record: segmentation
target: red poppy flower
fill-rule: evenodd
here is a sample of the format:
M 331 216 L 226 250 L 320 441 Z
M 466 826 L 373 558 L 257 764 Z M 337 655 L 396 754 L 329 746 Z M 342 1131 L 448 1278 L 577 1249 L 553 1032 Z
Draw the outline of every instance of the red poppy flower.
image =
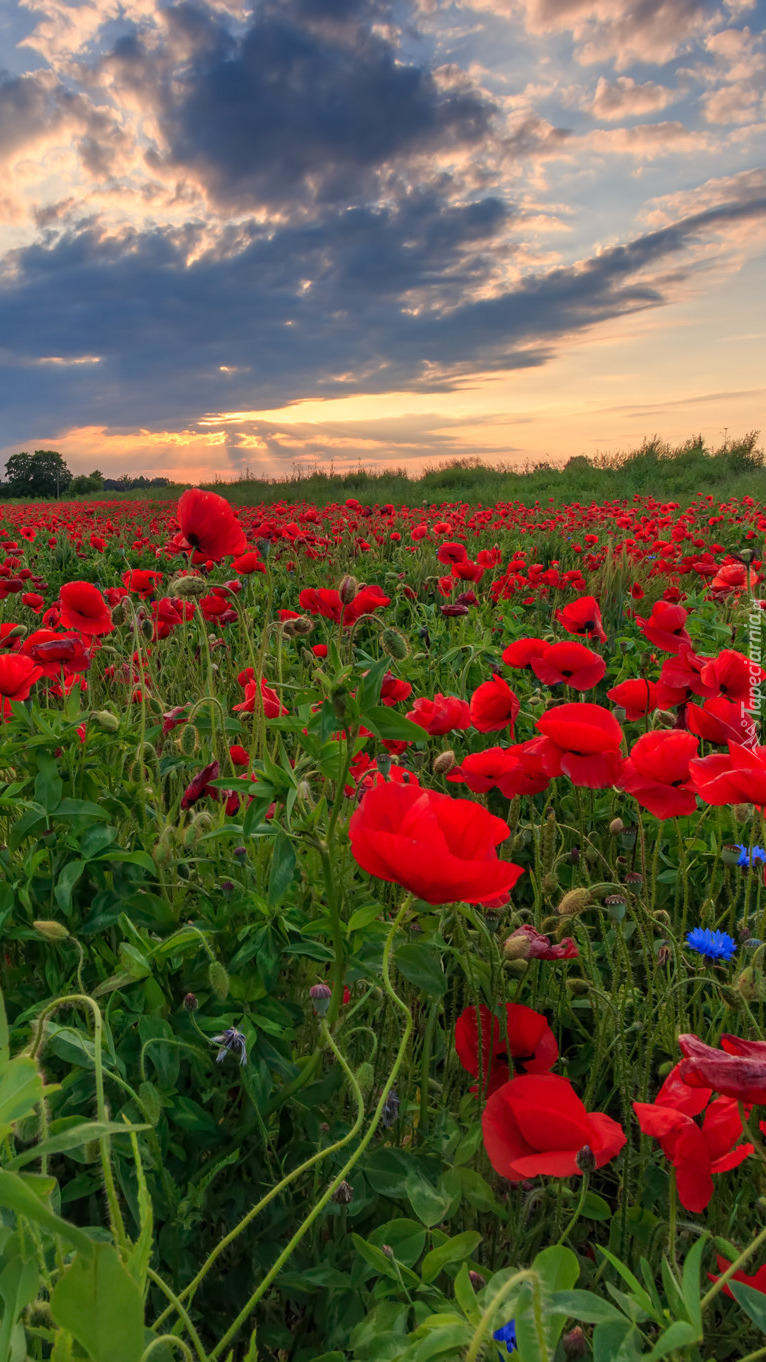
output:
M 617 782 L 620 787 L 637 799 L 638 803 L 661 820 L 693 813 L 697 806 L 695 788 L 690 776 L 689 763 L 697 755 L 698 741 L 693 734 L 679 730 L 659 730 L 642 735 L 636 742 L 622 766 Z
M 381 688 L 380 695 L 381 703 L 390 707 L 409 698 L 412 691 L 412 684 L 396 677 L 388 671 L 384 677 Z
M 232 744 L 229 748 L 230 758 L 235 766 L 246 766 L 249 762 L 249 754 L 246 748 L 239 744 Z
M 754 1151 L 752 1144 L 738 1144 L 743 1132 L 737 1102 L 730 1097 L 720 1096 L 707 1106 L 712 1090 L 708 1087 L 692 1089 L 683 1081 L 683 1061 L 671 1071 L 653 1104 L 634 1102 L 633 1107 L 642 1131 L 658 1140 L 664 1154 L 674 1166 L 679 1198 L 684 1208 L 697 1214 L 705 1209 L 713 1194 L 712 1174 L 727 1171 L 737 1166 Z M 702 1124 L 698 1126 L 692 1118 L 706 1109 Z
M 128 591 L 136 593 L 143 599 L 147 599 L 154 594 L 157 587 L 162 581 L 164 575 L 160 572 L 143 569 L 132 569 L 125 572 L 122 576 L 123 584 Z
M 597 638 L 602 643 L 606 641 L 606 634 L 604 630 L 600 609 L 596 598 L 592 596 L 582 596 L 576 600 L 568 603 L 563 607 L 555 611 L 555 618 L 569 632 L 580 636 Z
M 681 1078 L 689 1087 L 707 1087 L 720 1094 L 744 1103 L 761 1104 L 766 1103 L 766 1042 L 750 1041 L 730 1035 L 721 1036 L 722 1051 L 707 1045 L 694 1035 L 682 1034 L 677 1039 L 684 1057 L 678 1067 Z
M 483 733 L 499 731 L 506 728 L 512 729 L 521 705 L 518 698 L 505 680 L 500 676 L 493 673 L 492 679 L 481 684 L 473 693 L 469 706 L 470 719 L 474 728 Z
M 249 575 L 255 573 L 266 574 L 266 567 L 257 551 L 250 551 L 235 558 L 232 564 L 233 570 L 241 575 Z
M 747 746 L 729 740 L 727 754 L 713 754 L 707 757 L 694 759 L 690 764 L 690 772 L 698 793 L 706 803 L 717 806 L 744 802 L 759 805 L 766 805 L 766 746 Z
M 0 696 L 2 696 L 2 713 L 5 719 L 12 715 L 11 702 L 20 702 L 26 700 L 29 696 L 32 686 L 42 674 L 42 669 L 29 657 L 22 654 L 4 653 L 0 655 Z
M 339 591 L 328 588 L 305 588 L 300 592 L 299 603 L 302 609 L 312 614 L 316 614 L 348 627 L 363 615 L 370 613 L 389 604 L 390 600 L 377 585 L 370 585 L 360 589 L 352 600 L 345 604 L 341 601 Z
M 684 713 L 686 725 L 690 731 L 712 742 L 722 744 L 732 741 L 750 746 L 756 741 L 756 732 L 752 717 L 742 702 L 731 701 L 722 696 L 705 699 L 702 705 L 688 703 Z
M 643 678 L 631 678 L 613 687 L 606 692 L 608 697 L 615 705 L 625 709 L 625 719 L 632 722 L 639 719 L 658 708 L 657 689 L 656 684 Z
M 90 658 L 85 648 L 81 635 L 77 633 L 60 633 L 52 630 L 40 629 L 35 631 L 24 640 L 21 652 L 31 658 L 34 663 L 40 667 L 42 676 L 51 677 L 60 676 L 63 671 L 66 676 L 84 672 L 90 668 Z
M 60 623 L 67 629 L 75 630 L 87 636 L 94 637 L 112 632 L 114 627 L 110 610 L 97 588 L 91 584 L 83 581 L 75 581 L 62 586 L 60 592 Z
M 709 694 L 723 697 L 731 702 L 743 704 L 749 711 L 755 707 L 754 689 L 766 678 L 766 672 L 758 663 L 731 649 L 725 649 L 716 657 L 706 661 L 700 672 L 702 682 L 709 688 Z
M 456 697 L 438 693 L 431 699 L 422 696 L 415 700 L 413 707 L 406 715 L 407 719 L 417 724 L 432 736 L 440 736 L 452 731 L 468 729 L 471 725 L 471 716 L 468 703 Z
M 482 903 L 510 890 L 524 870 L 519 866 L 498 860 L 496 846 L 511 835 L 507 824 L 474 802 L 390 782 L 372 787 L 351 819 L 349 830 L 352 854 L 361 868 L 381 879 L 398 884 L 433 905 L 459 901 Z
M 459 543 L 444 542 L 439 548 L 436 556 L 438 561 L 443 564 L 450 565 L 466 563 L 468 560 L 468 556 L 465 546 Z
M 512 668 L 523 669 L 531 667 L 532 661 L 534 657 L 542 656 L 550 646 L 545 640 L 537 638 L 523 638 L 515 641 L 506 647 L 502 655 L 502 660 L 504 664 Z
M 573 641 L 563 641 L 549 646 L 541 656 L 533 656 L 531 660 L 532 670 L 542 683 L 549 686 L 565 684 L 581 692 L 590 689 L 602 679 L 606 671 L 606 661 L 584 645 Z
M 567 1079 L 551 1074 L 525 1074 L 511 1080 L 489 1097 L 482 1118 L 484 1143 L 491 1163 L 497 1172 L 512 1181 L 521 1181 L 540 1175 L 559 1177 L 579 1176 L 581 1172 L 576 1160 L 578 1153 L 587 1145 L 592 1152 L 597 1167 L 601 1167 L 621 1151 L 626 1141 L 625 1134 L 617 1122 L 604 1113 L 589 1113 Z
M 289 714 L 288 709 L 282 705 L 276 691 L 267 684 L 266 680 L 262 676 L 259 687 L 252 675 L 252 667 L 243 674 L 248 678 L 242 683 L 245 687 L 245 698 L 241 703 L 233 706 L 233 710 L 239 712 L 254 713 L 260 690 L 261 701 L 265 718 L 272 719 Z
M 678 653 L 683 646 L 691 646 L 691 640 L 684 626 L 687 618 L 687 612 L 683 607 L 660 600 L 655 603 L 649 618 L 645 619 L 637 615 L 636 622 L 647 639 L 661 649 L 673 653 Z
M 479 1036 L 481 1032 L 481 1072 L 484 1091 L 491 1092 L 508 1081 L 512 1070 L 524 1073 L 548 1073 L 558 1058 L 558 1046 L 550 1026 L 543 1015 L 523 1005 L 507 1003 L 502 1021 L 483 1004 L 466 1008 L 457 1019 L 455 1029 L 455 1047 L 462 1066 L 474 1077 L 479 1078 Z
M 218 494 L 195 488 L 183 492 L 176 512 L 184 539 L 195 551 L 192 561 L 203 562 L 208 560 L 219 561 L 224 557 L 242 555 L 247 549 L 246 538 L 229 502 Z
M 729 1279 L 729 1283 L 732 1281 L 741 1282 L 755 1290 L 766 1293 L 766 1264 L 762 1264 L 754 1274 L 749 1275 L 739 1269 Z M 723 1273 L 731 1266 L 731 1262 L 717 1253 L 716 1257 L 719 1273 Z M 735 1298 L 728 1282 L 722 1289 L 722 1293 L 735 1300 Z M 708 1273 L 708 1277 L 713 1283 L 719 1278 L 714 1274 Z
M 508 748 L 492 747 L 478 753 L 470 754 L 463 758 L 459 766 L 453 768 L 446 776 L 447 781 L 454 783 L 465 783 L 473 793 L 484 793 L 494 788 L 502 788 L 502 782 L 519 764 L 518 756 Z
M 544 768 L 550 777 L 565 773 L 574 784 L 594 788 L 602 788 L 614 784 L 623 761 L 620 749 L 622 730 L 614 715 L 600 706 L 586 702 L 561 705 L 548 711 L 537 720 L 536 726 L 541 732 L 545 741 L 539 749 Z
M 208 789 L 209 782 L 219 776 L 219 762 L 215 760 L 203 768 L 192 780 L 187 787 L 182 797 L 180 807 L 185 810 L 191 807 L 206 794 L 212 795 L 215 799 L 219 798 L 220 793 L 216 786 Z
M 33 611 L 34 613 L 39 614 L 44 607 L 45 603 L 44 597 L 36 593 L 28 592 L 22 595 L 22 604 Z

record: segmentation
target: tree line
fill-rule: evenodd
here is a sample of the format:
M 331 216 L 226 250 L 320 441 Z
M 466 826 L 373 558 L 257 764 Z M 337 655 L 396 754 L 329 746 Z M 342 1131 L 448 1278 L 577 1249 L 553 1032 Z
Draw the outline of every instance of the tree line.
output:
M 123 491 L 168 486 L 170 479 L 163 477 L 148 479 L 142 475 L 135 477 L 105 478 L 98 469 L 88 474 L 73 475 L 61 454 L 57 451 L 40 449 L 30 453 L 24 450 L 7 459 L 4 481 L 0 481 L 0 499 L 18 498 L 57 499 L 65 495 L 71 497 L 102 491 Z

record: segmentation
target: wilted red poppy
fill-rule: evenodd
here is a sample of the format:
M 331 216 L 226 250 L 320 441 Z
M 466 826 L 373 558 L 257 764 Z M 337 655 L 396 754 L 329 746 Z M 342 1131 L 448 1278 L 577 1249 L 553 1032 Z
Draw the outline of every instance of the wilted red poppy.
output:
M 512 1181 L 521 1181 L 541 1175 L 560 1177 L 579 1176 L 582 1171 L 577 1163 L 577 1154 L 587 1146 L 594 1156 L 596 1168 L 603 1166 L 624 1148 L 626 1137 L 620 1125 L 603 1112 L 589 1113 L 567 1079 L 553 1074 L 525 1074 L 511 1080 L 489 1097 L 482 1118 L 484 1143 L 491 1163 L 497 1172 Z
M 655 603 L 648 620 L 636 615 L 636 622 L 647 639 L 658 647 L 668 652 L 677 653 L 684 646 L 691 646 L 691 639 L 685 628 L 687 612 L 683 607 L 660 600 Z
M 640 805 L 662 820 L 692 813 L 697 808 L 695 788 L 690 776 L 689 763 L 697 755 L 698 741 L 693 734 L 679 730 L 659 730 L 642 735 L 636 742 L 622 766 L 617 781 L 620 787 L 637 799 Z
M 218 494 L 194 488 L 184 492 L 179 500 L 177 514 L 184 540 L 196 551 L 194 561 L 219 560 L 226 556 L 243 554 L 247 548 L 246 538 L 229 502 Z
M 604 630 L 599 604 L 594 596 L 583 596 L 555 611 L 555 618 L 569 632 L 580 636 L 596 638 L 602 643 L 606 641 L 606 634 Z
M 477 804 L 405 785 L 386 782 L 369 789 L 350 821 L 349 832 L 353 856 L 362 869 L 386 881 L 397 883 L 432 905 L 460 901 L 482 903 L 510 890 L 524 870 L 519 866 L 498 860 L 496 846 L 511 835 L 507 824 Z
M 180 807 L 183 811 L 190 808 L 201 798 L 207 794 L 212 795 L 215 799 L 219 799 L 220 791 L 215 787 L 208 788 L 209 782 L 219 777 L 219 762 L 215 760 L 203 768 L 192 780 L 187 787 L 182 797 Z
M 415 700 L 413 707 L 406 715 L 407 719 L 417 724 L 432 736 L 441 736 L 451 731 L 468 729 L 471 725 L 471 717 L 468 703 L 456 697 L 438 693 L 431 699 L 422 696 Z
M 656 684 L 643 678 L 631 678 L 613 687 L 606 692 L 608 697 L 615 705 L 625 709 L 625 719 L 632 722 L 639 719 L 658 708 L 657 691 Z
M 473 692 L 469 707 L 470 719 L 474 728 L 483 733 L 499 731 L 506 728 L 512 729 L 520 707 L 518 698 L 505 680 L 494 672 L 491 680 L 483 683 Z
M 112 632 L 114 627 L 110 610 L 97 588 L 88 582 L 76 581 L 62 585 L 59 595 L 60 605 L 60 622 L 66 629 L 75 630 L 87 636 L 94 637 Z
M 692 1034 L 681 1034 L 677 1040 L 684 1056 L 678 1067 L 683 1082 L 691 1087 L 707 1087 L 720 1094 L 744 1103 L 761 1104 L 766 1103 L 766 1042 L 751 1041 L 728 1034 L 721 1037 L 722 1051 L 709 1046 Z
M 563 641 L 549 646 L 542 655 L 531 657 L 531 668 L 542 684 L 550 686 L 564 684 L 582 692 L 596 685 L 606 673 L 606 663 L 603 658 L 584 645 L 573 641 Z
M 491 1092 L 508 1081 L 513 1072 L 532 1073 L 548 1073 L 558 1058 L 558 1046 L 550 1026 L 543 1015 L 523 1005 L 507 1003 L 500 1019 L 483 1004 L 466 1008 L 457 1019 L 455 1027 L 455 1047 L 462 1066 L 474 1077 L 481 1079 L 484 1092 Z
M 555 776 L 564 773 L 576 784 L 592 788 L 601 788 L 615 783 L 622 761 L 621 750 L 622 730 L 614 715 L 600 706 L 586 702 L 561 705 L 548 711 L 537 720 L 536 725 L 545 741 L 538 750 L 548 775 Z
M 652 1104 L 634 1102 L 633 1107 L 642 1131 L 658 1140 L 664 1154 L 674 1166 L 679 1199 L 686 1210 L 697 1213 L 705 1209 L 714 1193 L 712 1174 L 727 1171 L 737 1166 L 754 1151 L 752 1144 L 739 1144 L 742 1134 L 742 1125 L 737 1102 L 727 1096 L 718 1097 L 707 1107 L 712 1090 L 708 1087 L 692 1089 L 682 1080 L 683 1063 L 675 1066 Z M 692 1118 L 706 1109 L 702 1124 L 698 1126 Z
M 516 939 L 523 939 L 527 945 L 527 949 L 517 958 L 530 959 L 556 960 L 577 958 L 580 952 L 573 938 L 566 937 L 553 944 L 548 936 L 539 932 L 530 924 L 523 924 L 511 933 L 508 941 Z

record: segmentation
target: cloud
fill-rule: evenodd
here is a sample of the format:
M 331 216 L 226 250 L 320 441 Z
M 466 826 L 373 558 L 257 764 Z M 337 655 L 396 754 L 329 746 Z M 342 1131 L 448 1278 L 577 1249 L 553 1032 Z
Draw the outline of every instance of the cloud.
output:
M 592 101 L 585 106 L 597 118 L 611 120 L 644 115 L 662 110 L 680 97 L 678 93 L 666 87 L 650 81 L 639 83 L 628 77 L 620 77 L 612 83 L 602 76 L 599 80 Z
M 714 150 L 714 141 L 705 133 L 687 128 L 683 123 L 666 121 L 658 123 L 642 124 L 629 127 L 605 129 L 596 129 L 579 139 L 580 143 L 599 153 L 630 155 L 641 160 L 650 160 L 684 151 L 690 152 Z

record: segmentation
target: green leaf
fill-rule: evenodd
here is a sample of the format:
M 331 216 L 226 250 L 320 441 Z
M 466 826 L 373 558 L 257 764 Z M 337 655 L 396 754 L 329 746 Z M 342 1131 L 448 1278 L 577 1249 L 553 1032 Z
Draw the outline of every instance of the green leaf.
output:
M 364 905 L 354 911 L 351 916 L 348 923 L 348 932 L 351 933 L 364 928 L 381 916 L 383 909 L 381 903 L 373 902 Z
M 469 1231 L 450 1238 L 447 1242 L 433 1249 L 428 1253 L 423 1261 L 421 1272 L 423 1282 L 427 1284 L 433 1281 L 445 1267 L 470 1257 L 482 1239 L 482 1235 L 474 1231 Z
M 416 987 L 432 996 L 441 997 L 446 993 L 447 980 L 442 967 L 441 958 L 434 949 L 422 943 L 411 942 L 403 944 L 396 953 L 395 960 L 397 967 L 405 979 Z
M 550 1291 L 567 1290 L 573 1287 L 580 1273 L 577 1257 L 572 1250 L 563 1245 L 556 1245 L 540 1251 L 536 1256 L 532 1265 L 545 1288 Z
M 78 1253 L 71 1265 L 65 1270 L 51 1294 L 50 1307 L 54 1320 L 62 1327 L 70 1331 L 87 1352 L 91 1362 L 140 1362 L 144 1349 L 144 1329 L 143 1306 L 140 1290 L 122 1264 L 112 1244 L 96 1244 L 86 1259 Z
M 481 1317 L 481 1312 L 478 1306 L 467 1263 L 463 1262 L 454 1280 L 455 1299 L 469 1322 L 475 1328 Z
M 382 705 L 370 707 L 365 714 L 365 726 L 370 728 L 378 738 L 388 740 L 418 742 L 426 742 L 428 736 L 425 730 L 419 725 L 399 714 L 389 707 Z
M 60 1133 L 36 1144 L 18 1154 L 4 1166 L 9 1170 L 18 1169 L 42 1156 L 60 1153 L 82 1146 L 89 1142 L 114 1135 L 145 1131 L 152 1128 L 148 1125 L 129 1126 L 123 1122 L 109 1122 L 85 1121 L 69 1127 Z
M 18 1057 L 9 1062 L 0 1082 L 0 1126 L 9 1129 L 12 1123 L 31 1113 L 43 1098 L 43 1080 L 33 1060 L 26 1058 Z
M 766 1295 L 762 1292 L 745 1283 L 730 1279 L 728 1283 L 734 1297 L 752 1321 L 761 1332 L 766 1333 Z
M 63 785 L 57 769 L 56 763 L 52 756 L 41 752 L 37 757 L 38 767 L 38 773 L 35 782 L 35 799 L 48 814 L 52 813 L 60 803 L 63 790 Z
M 612 1213 L 609 1205 L 604 1198 L 589 1190 L 584 1199 L 580 1211 L 582 1217 L 595 1221 L 603 1221 L 611 1218 Z
M 0 1076 L 4 1073 L 9 1063 L 10 1049 L 9 1033 L 4 1001 L 2 990 L 0 990 Z
M 41 1225 L 46 1229 L 65 1238 L 84 1254 L 89 1255 L 93 1250 L 93 1243 L 83 1231 L 54 1214 L 46 1203 L 49 1192 L 55 1184 L 52 1179 L 36 1179 L 11 1171 L 0 1171 L 0 1205 Z M 46 1196 L 44 1201 L 34 1188 L 40 1188 Z
M 72 894 L 75 887 L 84 872 L 86 865 L 85 860 L 75 860 L 65 864 L 58 874 L 54 892 L 55 899 L 58 905 L 64 913 L 70 914 L 72 906 Z
M 291 841 L 281 830 L 276 837 L 273 851 L 267 896 L 268 907 L 276 907 L 284 896 L 292 880 L 297 861 L 296 854 Z
M 4 1264 L 0 1273 L 0 1295 L 4 1307 L 2 1321 L 0 1325 L 0 1359 L 8 1359 L 12 1333 L 17 1321 L 25 1308 L 36 1297 L 39 1281 L 39 1272 L 34 1260 L 22 1256 L 20 1236 L 14 1233 L 9 1239 L 4 1248 Z
M 357 692 L 357 699 L 362 719 L 366 718 L 368 710 L 378 705 L 383 679 L 390 667 L 391 659 L 385 656 L 370 667 L 363 678 Z
M 695 1327 L 697 1334 L 701 1339 L 703 1333 L 701 1311 L 700 1270 L 702 1257 L 707 1241 L 707 1235 L 701 1235 L 686 1256 L 683 1267 L 682 1285 L 684 1300 L 689 1320 Z
M 441 1192 L 435 1189 L 424 1178 L 413 1172 L 406 1180 L 405 1189 L 415 1214 L 422 1223 L 430 1229 L 443 1219 L 452 1198 L 448 1192 Z
M 398 1261 L 412 1268 L 420 1257 L 425 1246 L 426 1230 L 415 1221 L 407 1218 L 397 1218 L 377 1227 L 369 1236 L 369 1242 L 378 1247 L 387 1244 L 392 1248 Z
M 369 1243 L 359 1235 L 352 1233 L 351 1238 L 356 1250 L 366 1263 L 375 1269 L 379 1274 L 397 1282 L 399 1281 L 399 1270 L 393 1260 L 383 1253 L 381 1249 Z
M 630 1288 L 636 1301 L 642 1309 L 653 1318 L 655 1317 L 652 1301 L 634 1274 L 613 1254 L 608 1250 L 599 1245 L 599 1250 L 608 1260 Z
M 625 1321 L 625 1316 L 610 1302 L 589 1291 L 583 1290 L 562 1290 L 555 1293 L 550 1299 L 546 1306 L 551 1312 L 564 1315 L 585 1323 L 596 1324 L 607 1322 Z
M 656 1362 L 678 1349 L 702 1341 L 702 1333 L 692 1324 L 686 1321 L 675 1321 L 660 1335 L 650 1353 L 645 1355 L 645 1362 Z
M 635 1362 L 640 1356 L 641 1335 L 631 1322 L 624 1319 L 620 1322 L 615 1321 L 598 1324 L 594 1331 L 592 1343 L 593 1349 L 593 1362 Z
M 70 798 L 66 798 L 61 800 L 52 816 L 56 819 L 67 820 L 82 817 L 91 817 L 103 821 L 108 821 L 110 814 L 99 805 L 89 801 Z

